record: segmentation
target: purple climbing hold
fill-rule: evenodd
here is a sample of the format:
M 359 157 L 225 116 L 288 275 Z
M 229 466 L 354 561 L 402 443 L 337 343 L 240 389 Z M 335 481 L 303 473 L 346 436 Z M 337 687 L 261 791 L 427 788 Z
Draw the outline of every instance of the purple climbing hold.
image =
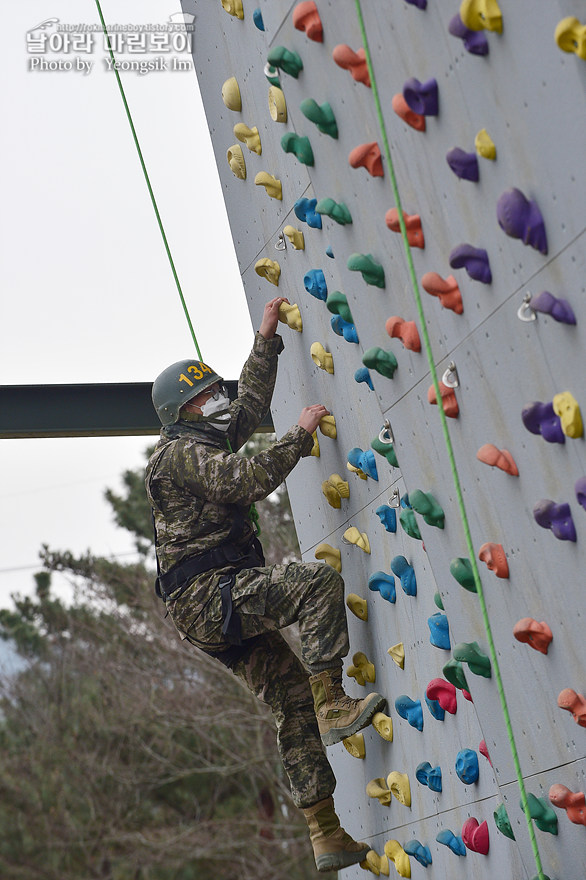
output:
M 439 109 L 439 104 L 438 85 L 436 79 L 432 78 L 422 84 L 417 78 L 411 78 L 404 83 L 403 92 L 403 96 L 410 109 L 415 113 L 426 116 L 434 116 L 438 115 Z
M 551 530 L 555 537 L 561 540 L 567 540 L 575 542 L 577 538 L 569 504 L 564 502 L 557 504 L 551 500 L 547 499 L 543 499 L 533 508 L 533 515 L 536 522 L 542 527 Z
M 582 477 L 576 481 L 575 486 L 575 491 L 578 502 L 585 510 L 586 508 L 586 477 Z
M 466 243 L 462 243 L 453 249 L 450 254 L 449 261 L 451 267 L 455 269 L 464 267 L 471 278 L 486 284 L 490 284 L 492 280 L 492 275 L 487 252 L 483 249 L 475 248 L 471 245 Z
M 524 407 L 522 411 L 522 420 L 524 425 L 531 433 L 542 436 L 547 442 L 565 444 L 565 437 L 559 416 L 555 413 L 552 402 L 544 403 L 537 401 Z
M 543 217 L 535 201 L 528 200 L 518 188 L 511 188 L 502 194 L 497 203 L 497 218 L 500 226 L 508 236 L 521 240 L 526 244 L 540 251 L 544 255 L 548 253 L 547 241 Z
M 479 166 L 477 156 L 475 152 L 468 153 L 457 146 L 447 153 L 446 159 L 451 169 L 458 178 L 475 182 L 479 181 Z
M 550 315 L 555 321 L 571 325 L 576 325 L 576 319 L 573 311 L 568 301 L 561 298 L 557 298 L 548 291 L 543 291 L 535 297 L 531 297 L 530 306 L 536 311 Z
M 425 10 L 427 7 L 427 0 L 405 0 L 408 4 L 412 5 L 421 10 Z
M 489 44 L 486 36 L 483 31 L 473 31 L 467 28 L 462 21 L 458 13 L 450 20 L 448 28 L 450 34 L 463 40 L 464 46 L 469 53 L 481 56 L 486 56 L 489 52 Z

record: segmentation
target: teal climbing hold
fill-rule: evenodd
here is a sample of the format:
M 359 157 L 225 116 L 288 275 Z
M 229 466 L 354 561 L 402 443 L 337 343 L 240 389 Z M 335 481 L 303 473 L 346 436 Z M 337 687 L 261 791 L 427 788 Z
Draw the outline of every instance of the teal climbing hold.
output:
M 477 593 L 471 561 L 467 558 L 460 557 L 452 560 L 450 564 L 450 571 L 453 576 L 463 588 L 471 592 Z
M 411 506 L 416 512 L 422 515 L 424 520 L 428 525 L 437 527 L 443 529 L 444 527 L 445 515 L 443 510 L 431 493 L 425 493 L 418 489 L 409 493 L 409 497 Z
M 402 588 L 406 595 L 411 596 L 416 596 L 417 592 L 417 585 L 415 572 L 413 567 L 404 556 L 398 555 L 393 558 L 391 562 L 391 570 L 400 580 Z
M 281 137 L 281 145 L 284 151 L 295 155 L 299 162 L 308 166 L 314 166 L 314 157 L 310 141 L 307 137 L 298 135 L 290 131 Z
M 375 261 L 372 255 L 368 254 L 363 254 L 355 253 L 350 255 L 347 261 L 347 268 L 352 271 L 359 271 L 367 284 L 383 288 L 385 287 L 385 275 L 383 267 Z
M 298 78 L 300 72 L 303 68 L 303 63 L 301 58 L 295 51 L 289 50 L 283 46 L 276 46 L 271 49 L 267 55 L 267 59 L 270 65 L 281 70 L 295 78 Z
M 501 804 L 493 814 L 496 827 L 502 834 L 510 839 L 515 840 L 515 838 L 507 812 L 504 804 Z
M 415 515 L 412 509 L 405 509 L 401 511 L 399 518 L 401 525 L 404 530 L 409 536 L 418 540 L 422 540 L 421 534 L 417 523 Z
M 313 98 L 308 98 L 303 101 L 300 106 L 301 111 L 305 117 L 315 124 L 319 131 L 330 136 L 336 140 L 338 137 L 338 129 L 336 121 L 331 105 L 327 102 L 320 106 Z
M 371 446 L 374 451 L 385 457 L 390 464 L 395 467 L 399 467 L 393 442 L 386 442 L 381 440 L 379 435 L 372 440 Z
M 345 204 L 336 202 L 331 198 L 327 197 L 318 201 L 315 209 L 318 214 L 328 216 L 340 225 L 347 225 L 352 223 L 352 217 L 349 210 Z
M 370 347 L 364 354 L 362 358 L 363 364 L 369 368 L 374 370 L 387 378 L 392 379 L 395 371 L 398 367 L 398 363 L 394 354 L 390 351 L 386 351 L 379 347 Z
M 453 650 L 453 658 L 458 661 L 467 663 L 468 667 L 474 674 L 488 678 L 491 678 L 491 665 L 489 657 L 482 652 L 477 642 L 465 643 L 463 642 L 456 645 Z
M 348 305 L 347 298 L 344 294 L 339 291 L 334 291 L 328 295 L 326 301 L 326 307 L 331 313 L 339 315 L 345 321 L 351 324 L 355 323 Z
M 446 679 L 458 689 L 468 691 L 468 686 L 464 670 L 461 662 L 453 658 L 443 666 L 443 674 Z
M 438 590 L 434 595 L 434 602 L 439 609 L 443 611 L 444 610 L 445 610 L 441 596 L 441 595 Z
M 538 798 L 534 795 L 528 792 L 527 799 L 530 817 L 535 821 L 535 824 L 539 830 L 550 833 L 554 835 L 558 835 L 558 819 L 555 812 L 546 798 Z

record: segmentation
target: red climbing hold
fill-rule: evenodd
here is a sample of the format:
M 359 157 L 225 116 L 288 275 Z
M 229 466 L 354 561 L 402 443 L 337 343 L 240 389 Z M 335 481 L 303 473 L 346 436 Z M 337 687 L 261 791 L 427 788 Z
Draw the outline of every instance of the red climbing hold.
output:
M 567 688 L 560 692 L 557 702 L 559 707 L 571 712 L 577 724 L 586 728 L 586 697 L 575 692 L 574 690 Z
M 478 460 L 489 465 L 500 469 L 513 476 L 518 476 L 519 472 L 515 461 L 511 453 L 504 449 L 500 450 L 495 446 L 491 444 L 484 444 L 478 451 L 476 456 Z
M 479 745 L 478 751 L 488 760 L 492 767 L 492 763 L 485 740 L 482 740 Z
M 344 69 L 349 70 L 354 80 L 360 82 L 369 87 L 371 86 L 364 48 L 360 48 L 358 52 L 354 52 L 348 45 L 340 44 L 334 48 L 332 55 L 336 64 Z
M 428 272 L 421 278 L 421 283 L 426 292 L 433 296 L 438 296 L 441 306 L 459 314 L 463 314 L 463 305 L 461 293 L 457 282 L 454 276 L 450 275 L 444 280 L 438 273 L 432 272 Z
M 414 215 L 409 215 L 403 212 L 403 218 L 405 223 L 408 243 L 412 247 L 417 247 L 422 249 L 425 247 L 425 243 L 420 216 L 416 214 Z M 400 233 L 401 230 L 397 208 L 392 208 L 385 214 L 385 221 L 388 228 L 394 232 Z
M 430 681 L 427 687 L 426 692 L 427 697 L 431 700 L 437 700 L 441 708 L 451 714 L 455 714 L 457 710 L 457 704 L 456 687 L 451 683 L 441 678 L 437 678 Z
M 312 40 L 318 42 L 323 42 L 323 29 L 322 24 L 316 4 L 311 0 L 306 0 L 297 5 L 293 11 L 292 19 L 294 27 L 299 30 L 305 32 L 307 37 Z
M 405 348 L 417 352 L 421 352 L 421 343 L 417 327 L 414 321 L 406 321 L 399 317 L 393 316 L 388 318 L 385 324 L 386 331 L 391 338 L 400 338 Z
M 488 826 L 486 820 L 479 824 L 475 817 L 470 817 L 463 825 L 461 834 L 463 842 L 469 850 L 482 854 L 487 855 L 489 850 L 489 835 Z
M 504 549 L 501 544 L 489 542 L 482 545 L 478 555 L 480 560 L 486 563 L 489 570 L 494 571 L 497 577 L 505 579 L 509 577 L 509 569 L 507 560 Z
M 392 109 L 406 124 L 418 131 L 426 131 L 426 120 L 424 115 L 417 113 L 410 108 L 405 99 L 402 93 L 397 93 L 392 100 Z
M 534 649 L 544 654 L 548 654 L 548 648 L 553 638 L 552 632 L 549 626 L 544 622 L 539 622 L 529 617 L 520 620 L 514 625 L 513 632 L 514 637 L 520 642 L 529 644 Z
M 384 175 L 380 148 L 376 142 L 371 142 L 360 145 L 353 149 L 347 158 L 352 168 L 365 167 L 371 176 L 383 177 Z
M 549 801 L 556 807 L 566 810 L 568 818 L 572 823 L 577 824 L 586 825 L 586 800 L 584 792 L 573 792 L 564 785 L 559 783 L 551 786 L 549 792 Z
M 440 382 L 439 385 L 440 394 L 442 399 L 444 411 L 446 416 L 452 418 L 457 418 L 459 414 L 459 408 L 454 390 Z M 437 405 L 436 393 L 434 385 L 431 385 L 428 391 L 428 402 L 433 405 Z

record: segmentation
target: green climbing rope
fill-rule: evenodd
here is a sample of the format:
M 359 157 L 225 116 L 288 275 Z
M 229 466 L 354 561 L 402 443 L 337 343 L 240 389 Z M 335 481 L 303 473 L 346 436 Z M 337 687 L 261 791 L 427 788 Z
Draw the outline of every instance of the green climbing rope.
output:
M 415 301 L 426 354 L 431 374 L 453 479 L 468 552 L 470 559 L 494 674 L 514 764 L 534 857 L 538 873 L 536 880 L 546 880 L 537 843 L 532 820 L 529 812 L 527 795 L 504 688 L 498 659 L 476 559 L 457 466 L 444 410 L 420 293 L 407 234 L 388 136 L 382 111 L 372 59 L 369 48 L 360 0 L 354 0 L 367 63 L 375 106 L 389 172 L 390 181 L 398 217 Z
M 136 131 L 120 76 L 116 66 L 114 54 L 100 4 L 99 0 L 95 0 L 111 60 L 126 113 L 147 185 L 153 207 L 177 288 L 188 325 L 199 359 L 203 360 L 187 307 L 170 249 L 150 180 Z

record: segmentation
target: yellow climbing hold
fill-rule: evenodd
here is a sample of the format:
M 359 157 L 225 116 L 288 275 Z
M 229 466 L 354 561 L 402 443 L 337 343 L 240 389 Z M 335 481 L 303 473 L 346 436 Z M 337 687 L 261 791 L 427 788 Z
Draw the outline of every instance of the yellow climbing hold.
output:
M 389 861 L 387 855 L 379 856 L 375 850 L 369 850 L 367 853 L 364 861 L 360 863 L 360 866 L 378 876 L 382 875 L 389 876 L 390 871 Z
M 361 652 L 353 654 L 352 663 L 347 670 L 347 675 L 354 678 L 359 685 L 363 686 L 367 683 L 374 683 L 376 678 L 376 674 L 374 665 L 368 659 L 365 654 Z
M 347 465 L 347 469 L 351 472 L 357 474 L 361 479 L 366 480 L 368 479 L 367 475 L 359 468 L 355 466 L 351 465 L 348 461 Z
M 343 744 L 347 751 L 354 757 L 360 759 L 365 759 L 365 747 L 364 736 L 362 733 L 358 733 L 343 739 Z
M 481 129 L 477 134 L 475 138 L 475 147 L 477 154 L 484 158 L 491 160 L 496 160 L 496 147 L 492 139 L 486 130 L 487 129 Z
M 329 504 L 336 509 L 340 509 L 341 505 L 341 498 L 345 499 L 349 498 L 349 484 L 343 480 L 338 474 L 332 474 L 328 479 L 322 483 L 322 491 Z
M 577 18 L 570 16 L 561 20 L 556 27 L 554 34 L 555 41 L 558 47 L 566 52 L 575 54 L 580 58 L 586 60 L 586 25 L 583 25 Z
M 501 33 L 503 29 L 502 22 L 502 13 L 496 0 L 463 0 L 459 11 L 461 20 L 466 27 L 474 31 L 486 30 Z
M 235 144 L 227 150 L 227 160 L 231 170 L 236 177 L 243 180 L 246 179 L 246 165 L 242 149 L 239 144 Z
M 242 107 L 241 95 L 238 83 L 235 77 L 232 77 L 225 81 L 222 87 L 222 98 L 223 102 L 228 109 L 238 112 L 241 111 Z
M 372 724 L 381 737 L 387 741 L 392 742 L 393 740 L 393 726 L 392 719 L 383 712 L 377 712 L 373 717 Z
M 278 320 L 288 325 L 292 329 L 302 333 L 303 326 L 301 314 L 297 304 L 290 304 L 283 302 L 280 306 L 278 312 Z
M 393 862 L 398 873 L 401 877 L 411 878 L 411 872 L 409 857 L 398 841 L 393 839 L 386 842 L 384 846 L 384 851 L 389 860 Z
M 341 551 L 326 543 L 319 544 L 314 553 L 315 558 L 324 561 L 341 574 L 342 569 L 341 558 Z
M 326 351 L 323 345 L 318 342 L 314 342 L 311 346 L 310 351 L 311 357 L 317 367 L 331 374 L 334 373 L 333 357 L 331 353 Z
M 583 436 L 583 424 L 580 409 L 578 403 L 570 392 L 566 391 L 555 395 L 553 399 L 553 408 L 556 414 L 560 417 L 562 430 L 565 434 L 571 438 L 579 438 Z
M 333 415 L 326 415 L 320 420 L 319 425 L 319 429 L 323 434 L 331 439 L 337 439 L 337 432 L 335 418 Z
M 261 171 L 256 174 L 254 184 L 263 186 L 270 197 L 278 200 L 282 200 L 282 186 L 281 181 L 268 173 Z
M 329 482 L 332 483 L 342 498 L 346 499 L 350 497 L 349 483 L 343 480 L 341 476 L 337 474 L 332 474 L 329 478 Z
M 286 123 L 287 119 L 287 107 L 285 97 L 283 92 L 278 86 L 272 85 L 269 87 L 268 98 L 269 110 L 271 118 L 276 122 Z
M 255 270 L 258 275 L 265 278 L 271 283 L 278 287 L 281 270 L 279 263 L 268 258 L 262 258 L 255 263 Z
M 407 774 L 403 774 L 398 771 L 392 771 L 387 778 L 387 785 L 394 797 L 407 807 L 411 807 L 411 794 L 409 778 Z
M 404 669 L 405 657 L 405 651 L 403 643 L 399 643 L 395 645 L 390 647 L 387 652 L 391 657 L 394 662 L 402 669 Z
M 364 621 L 368 621 L 368 610 L 367 601 L 356 594 L 350 593 L 346 598 L 346 604 L 355 616 Z
M 310 455 L 316 457 L 320 458 L 320 451 L 319 440 L 317 435 L 317 431 L 312 434 L 314 444 L 310 452 Z
M 243 5 L 242 0 L 221 0 L 222 6 L 226 12 L 235 17 L 241 20 L 245 17 L 244 16 Z
M 383 778 L 376 778 L 369 782 L 366 787 L 366 793 L 368 797 L 376 798 L 384 806 L 389 806 L 391 802 L 391 793 Z
M 234 126 L 233 130 L 235 137 L 241 142 L 245 144 L 250 151 L 260 155 L 262 154 L 262 147 L 259 133 L 256 127 L 251 128 L 243 123 L 238 123 Z
M 303 232 L 290 225 L 284 226 L 283 232 L 287 237 L 295 250 L 305 250 L 305 245 Z
M 356 526 L 351 526 L 343 533 L 343 540 L 347 543 L 355 545 L 362 549 L 365 553 L 370 554 L 371 550 L 368 537 L 365 533 L 360 532 Z

